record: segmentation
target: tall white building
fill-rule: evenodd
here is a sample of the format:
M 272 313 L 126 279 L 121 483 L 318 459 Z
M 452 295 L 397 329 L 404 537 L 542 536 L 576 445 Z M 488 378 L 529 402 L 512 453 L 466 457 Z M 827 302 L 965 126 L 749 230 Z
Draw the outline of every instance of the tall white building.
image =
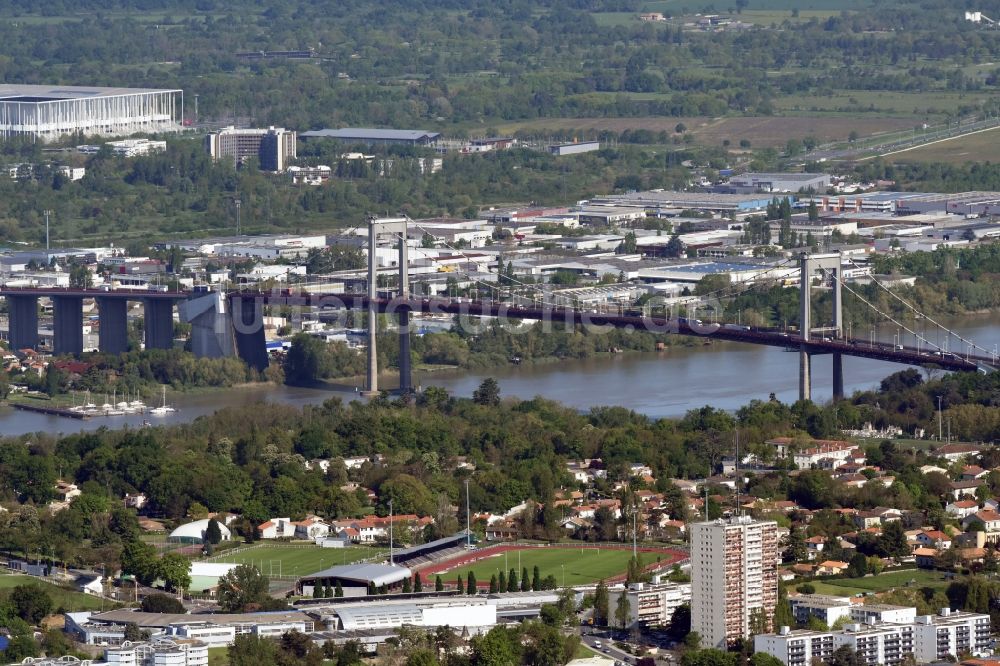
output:
M 759 622 L 758 633 L 770 631 L 777 598 L 777 568 L 778 550 L 776 521 L 756 521 L 747 516 L 691 524 L 692 600 L 692 630 L 699 633 L 703 647 L 724 648 L 741 638 L 749 638 L 754 622 Z
M 125 642 L 119 647 L 105 649 L 105 662 L 110 666 L 208 666 L 208 645 L 200 641 L 184 639 L 156 639 L 150 642 Z
M 991 624 L 989 615 L 952 610 L 945 608 L 936 615 L 918 616 L 913 626 L 915 642 L 914 654 L 918 663 L 927 663 L 945 660 L 968 653 L 978 657 L 991 654 Z

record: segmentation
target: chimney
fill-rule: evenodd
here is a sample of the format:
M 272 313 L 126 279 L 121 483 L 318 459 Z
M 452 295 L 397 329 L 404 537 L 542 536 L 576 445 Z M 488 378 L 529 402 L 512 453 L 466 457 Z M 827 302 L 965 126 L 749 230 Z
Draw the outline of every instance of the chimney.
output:
M 779 630 L 779 635 L 783 636 L 787 636 L 791 634 L 791 630 L 789 626 L 781 626 Z

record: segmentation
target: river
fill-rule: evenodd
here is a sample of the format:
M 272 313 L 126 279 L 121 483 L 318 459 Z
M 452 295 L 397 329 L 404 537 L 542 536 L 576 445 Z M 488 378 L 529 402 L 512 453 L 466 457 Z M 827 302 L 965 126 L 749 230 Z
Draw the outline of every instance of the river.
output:
M 458 396 L 470 396 L 486 376 L 496 377 L 503 395 L 527 399 L 540 395 L 581 410 L 604 405 L 624 406 L 652 417 L 673 417 L 705 405 L 732 411 L 754 399 L 766 400 L 772 392 L 783 402 L 795 402 L 798 394 L 798 355 L 776 348 L 719 342 L 707 347 L 674 347 L 662 352 L 607 355 L 587 359 L 504 367 L 478 371 L 416 372 L 413 383 L 424 386 L 439 386 Z M 184 423 L 226 407 L 264 400 L 299 406 L 318 403 L 335 396 L 349 401 L 358 397 L 354 386 L 340 385 L 324 389 L 263 385 L 224 391 L 172 394 L 169 401 L 178 411 L 166 416 L 130 415 L 97 418 L 81 421 L 5 408 L 0 409 L 0 432 L 7 436 L 35 432 L 76 432 L 101 428 L 142 427 L 145 421 L 157 426 Z M 864 359 L 844 357 L 845 392 L 875 388 L 884 377 L 908 366 Z M 989 316 L 961 318 L 944 323 L 991 352 L 1000 340 L 1000 313 Z M 813 400 L 827 402 L 832 395 L 831 356 L 813 357 Z M 883 329 L 878 337 L 891 342 L 897 329 Z M 904 339 L 904 344 L 913 344 L 913 339 Z

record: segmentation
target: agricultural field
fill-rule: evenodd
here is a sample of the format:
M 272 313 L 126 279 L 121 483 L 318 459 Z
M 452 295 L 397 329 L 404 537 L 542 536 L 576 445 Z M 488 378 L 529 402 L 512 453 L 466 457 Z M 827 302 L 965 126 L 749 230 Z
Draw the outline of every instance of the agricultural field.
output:
M 554 575 L 559 585 L 580 585 L 591 584 L 625 574 L 632 550 L 624 548 L 583 548 L 567 546 L 563 547 L 509 549 L 483 559 L 466 564 L 446 563 L 442 566 L 421 570 L 426 578 L 432 580 L 434 576 L 439 575 L 448 583 L 459 575 L 467 576 L 470 571 L 474 573 L 479 584 L 487 584 L 491 576 L 514 568 L 520 577 L 522 568 L 527 568 L 530 576 L 535 566 L 539 567 L 541 578 Z M 668 559 L 670 555 L 648 552 L 639 552 L 640 562 L 644 567 L 656 562 L 658 557 Z
M 909 116 L 916 120 L 938 122 L 943 114 L 956 112 L 960 107 L 979 105 L 988 99 L 984 94 L 936 91 L 917 93 L 890 91 L 872 91 L 856 90 L 839 92 L 826 95 L 790 95 L 777 98 L 774 103 L 779 111 L 789 113 L 848 114 L 855 118 L 860 114 L 866 116 L 888 116 L 892 117 Z
M 360 546 L 341 549 L 327 549 L 311 545 L 263 544 L 242 549 L 236 553 L 224 553 L 207 558 L 206 561 L 225 563 L 253 564 L 267 576 L 296 577 L 311 574 L 332 566 L 352 563 L 358 561 L 387 554 L 387 549 Z
M 885 159 L 897 163 L 934 162 L 944 162 L 958 164 L 969 162 L 997 161 L 1000 154 L 1000 128 L 992 129 L 924 145 L 913 149 L 888 155 Z
M 0 601 L 6 599 L 12 589 L 20 585 L 33 583 L 42 587 L 53 600 L 53 610 L 61 608 L 67 611 L 107 610 L 121 606 L 115 603 L 68 589 L 24 575 L 12 574 L 1 574 L 0 579 Z
M 858 578 L 850 578 L 810 582 L 818 594 L 826 594 L 838 596 L 851 596 L 871 592 L 878 593 L 901 587 L 920 587 L 945 588 L 949 582 L 941 572 L 912 569 L 882 573 L 877 576 Z

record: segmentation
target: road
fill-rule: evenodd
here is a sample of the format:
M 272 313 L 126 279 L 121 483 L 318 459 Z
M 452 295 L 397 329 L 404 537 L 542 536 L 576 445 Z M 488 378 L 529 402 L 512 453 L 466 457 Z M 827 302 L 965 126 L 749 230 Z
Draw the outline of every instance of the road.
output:
M 594 652 L 610 659 L 628 664 L 635 664 L 637 659 L 633 656 L 615 647 L 609 633 L 601 630 L 594 630 L 588 626 L 581 628 L 581 642 Z M 595 634 L 585 633 L 588 631 L 595 631 Z M 597 647 L 595 643 L 601 643 L 601 647 Z

